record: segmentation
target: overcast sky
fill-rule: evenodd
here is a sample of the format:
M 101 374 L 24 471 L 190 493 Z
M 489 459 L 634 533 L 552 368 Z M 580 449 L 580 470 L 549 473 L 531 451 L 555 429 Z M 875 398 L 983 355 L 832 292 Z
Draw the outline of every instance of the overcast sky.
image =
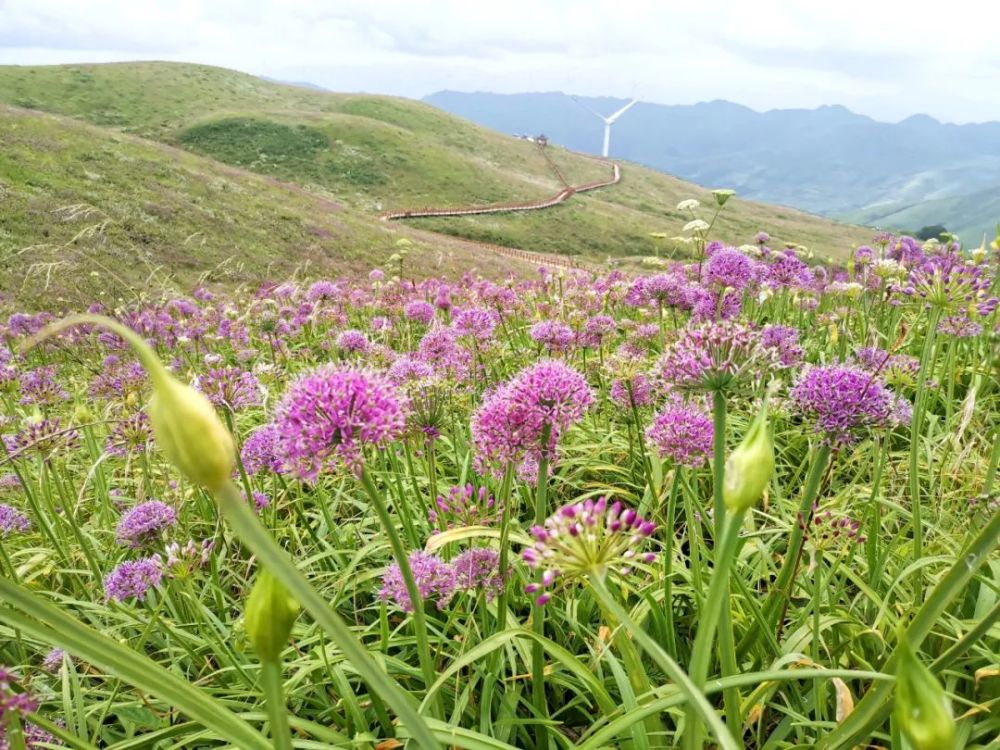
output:
M 159 59 L 212 64 L 285 80 L 312 82 L 333 90 L 397 94 L 416 98 L 440 89 L 506 92 L 562 90 L 568 93 L 630 97 L 661 103 L 686 103 L 723 98 L 761 109 L 839 104 L 890 122 L 921 111 L 950 122 L 1000 120 L 1000 3 L 978 0 L 918 4 L 901 0 L 845 0 L 817 3 L 794 0 L 715 0 L 693 3 L 616 0 L 427 0 L 173 0 L 0 0 L 0 64 L 37 64 Z

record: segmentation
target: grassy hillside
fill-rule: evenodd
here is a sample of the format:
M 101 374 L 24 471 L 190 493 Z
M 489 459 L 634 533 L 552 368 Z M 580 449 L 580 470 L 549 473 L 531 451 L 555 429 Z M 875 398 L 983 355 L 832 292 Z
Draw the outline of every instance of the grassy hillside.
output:
M 978 245 L 985 233 L 989 240 L 995 236 L 997 226 L 1000 222 L 1000 186 L 964 195 L 925 201 L 915 203 L 874 206 L 851 214 L 850 219 L 891 229 L 915 231 L 925 226 L 943 224 L 953 233 L 959 236 L 966 246 Z
M 63 114 L 168 143 L 250 170 L 326 191 L 348 206 L 370 214 L 390 208 L 471 204 L 537 198 L 553 193 L 561 186 L 535 145 L 489 131 L 418 102 L 387 97 L 337 94 L 284 85 L 219 68 L 171 63 L 124 63 L 120 64 L 38 67 L 0 67 L 0 101 Z M 677 235 L 688 218 L 673 210 L 680 199 L 708 196 L 706 190 L 651 170 L 627 164 L 623 185 L 576 198 L 552 212 L 518 217 L 492 216 L 421 223 L 437 231 L 530 249 L 598 257 L 648 254 L 651 231 Z M 794 210 L 733 200 L 719 226 L 719 235 L 735 242 L 747 241 L 759 230 L 768 231 L 777 242 L 788 241 L 808 245 L 821 256 L 841 255 L 870 236 L 870 230 L 838 224 Z M 570 183 L 587 182 L 605 174 L 605 167 L 591 159 L 550 146 L 550 152 Z
M 512 262 L 457 243 L 429 242 L 412 229 L 383 223 L 345 209 L 327 197 L 161 144 L 59 117 L 0 105 L 0 292 L 14 296 L 20 306 L 60 307 L 63 300 L 94 299 L 114 300 L 137 289 L 188 288 L 201 279 L 231 285 L 271 278 L 279 281 L 297 272 L 328 275 L 356 274 L 386 263 L 401 236 L 415 242 L 406 264 L 413 273 L 459 273 L 474 267 L 498 277 L 510 270 Z

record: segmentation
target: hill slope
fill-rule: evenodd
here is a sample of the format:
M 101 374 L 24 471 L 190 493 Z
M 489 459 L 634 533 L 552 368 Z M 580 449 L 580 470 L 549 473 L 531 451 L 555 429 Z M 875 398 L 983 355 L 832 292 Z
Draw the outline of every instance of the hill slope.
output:
M 0 105 L 0 292 L 14 296 L 19 306 L 53 309 L 80 299 L 114 300 L 142 289 L 179 288 L 187 290 L 200 279 L 235 284 L 285 279 L 299 271 L 328 276 L 355 275 L 385 263 L 397 249 L 396 241 L 404 236 L 414 243 L 405 268 L 415 274 L 455 274 L 474 268 L 495 277 L 530 267 L 460 243 L 427 239 L 409 227 L 389 225 L 345 209 L 327 197 L 161 144 L 55 116 Z
M 347 206 L 369 214 L 392 208 L 481 204 L 535 199 L 553 194 L 562 186 L 534 144 L 476 126 L 416 101 L 385 97 L 336 94 L 280 84 L 219 68 L 171 63 L 124 63 L 120 64 L 38 67 L 0 67 L 0 101 L 65 114 L 169 143 L 244 168 L 325 191 Z M 576 198 L 557 208 L 527 217 L 494 216 L 421 222 L 421 226 L 456 235 L 535 250 L 596 257 L 644 255 L 651 250 L 650 232 L 678 234 L 689 217 L 674 210 L 678 201 L 688 198 L 710 199 L 705 189 L 654 171 L 627 164 L 621 185 Z M 823 256 L 844 254 L 871 233 L 790 209 L 732 200 L 718 226 L 718 236 L 734 242 L 748 242 L 758 230 L 768 231 L 776 240 L 805 244 Z M 552 156 L 570 183 L 584 183 L 605 175 L 605 167 L 584 156 L 550 147 Z
M 894 203 L 871 206 L 863 210 L 848 214 L 847 219 L 891 229 L 915 231 L 923 227 L 943 223 L 948 230 L 963 238 L 967 245 L 977 245 L 984 234 L 990 239 L 995 236 L 1000 219 L 1000 185 L 968 194 L 917 202 L 912 204 Z
M 731 102 L 715 101 L 672 106 L 639 102 L 614 127 L 612 155 L 645 164 L 702 184 L 729 186 L 754 199 L 792 205 L 829 216 L 845 215 L 885 201 L 903 204 L 961 196 L 994 187 L 1000 168 L 1000 122 L 955 126 L 917 115 L 895 124 L 880 122 L 835 105 L 811 110 L 775 110 L 761 113 Z M 571 148 L 598 153 L 603 126 L 571 98 L 561 92 L 516 94 L 466 93 L 444 91 L 425 97 L 425 101 L 480 124 L 506 132 L 542 132 Z M 580 97 L 594 111 L 610 113 L 624 104 L 622 99 Z M 961 224 L 959 213 L 941 217 L 949 227 Z

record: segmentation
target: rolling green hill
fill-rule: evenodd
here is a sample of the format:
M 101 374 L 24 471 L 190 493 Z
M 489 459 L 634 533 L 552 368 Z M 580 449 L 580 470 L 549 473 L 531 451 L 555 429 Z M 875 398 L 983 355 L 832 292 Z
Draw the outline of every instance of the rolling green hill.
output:
M 419 102 L 389 97 L 337 94 L 280 84 L 220 68 L 172 63 L 123 63 L 119 64 L 34 67 L 0 67 L 0 102 L 58 113 L 172 145 L 335 197 L 349 211 L 369 216 L 390 208 L 463 205 L 533 199 L 553 194 L 561 186 L 536 146 L 477 126 Z M 706 189 L 627 163 L 621 185 L 574 198 L 558 208 L 529 215 L 422 220 L 419 226 L 459 236 L 528 249 L 603 258 L 645 255 L 651 251 L 650 232 L 677 235 L 689 217 L 674 209 L 685 198 L 711 199 Z M 733 200 L 719 222 L 716 235 L 736 243 L 749 241 L 758 230 L 768 231 L 777 242 L 803 243 L 822 257 L 841 255 L 870 238 L 870 230 L 836 223 L 791 209 Z M 578 184 L 606 175 L 606 167 L 590 158 L 550 146 L 550 153 L 569 182 Z
M 876 205 L 850 214 L 848 219 L 889 229 L 915 231 L 926 226 L 942 224 L 951 232 L 959 236 L 965 246 L 977 246 L 985 233 L 988 240 L 995 236 L 1000 219 L 1000 186 L 963 195 L 905 204 Z
M 297 272 L 331 276 L 359 274 L 385 263 L 397 250 L 397 240 L 407 237 L 413 244 L 404 267 L 415 274 L 458 274 L 473 267 L 493 277 L 529 267 L 460 242 L 423 238 L 416 229 L 384 223 L 344 208 L 328 197 L 165 145 L 61 117 L 0 105 L 0 292 L 13 298 L 19 306 L 53 310 L 80 299 L 116 300 L 140 290 L 155 293 L 159 288 L 187 290 L 200 280 L 236 285 L 286 279 Z

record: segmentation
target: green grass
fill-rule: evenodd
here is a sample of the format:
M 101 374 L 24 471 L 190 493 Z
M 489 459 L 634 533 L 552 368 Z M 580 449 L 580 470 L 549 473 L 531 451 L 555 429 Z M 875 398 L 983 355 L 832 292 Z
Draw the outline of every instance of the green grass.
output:
M 0 291 L 15 297 L 21 305 L 51 309 L 89 297 L 114 302 L 120 297 L 162 288 L 187 289 L 199 280 L 231 286 L 287 277 L 297 272 L 333 276 L 359 274 L 388 261 L 402 236 L 416 243 L 406 265 L 413 272 L 458 274 L 472 267 L 497 277 L 520 265 L 456 243 L 449 245 L 416 237 L 409 228 L 381 223 L 360 212 L 346 210 L 321 192 L 310 192 L 174 148 L 63 118 L 0 106 Z M 301 150 L 316 142 L 309 130 L 292 129 Z M 287 130 L 268 135 L 285 143 Z
M 187 148 L 228 163 L 328 192 L 346 205 L 368 214 L 395 208 L 466 205 L 534 199 L 554 194 L 561 186 L 535 145 L 484 129 L 416 101 L 380 96 L 337 94 L 268 82 L 246 74 L 204 66 L 170 63 L 123 63 L 117 64 L 37 67 L 0 67 L 0 101 L 64 114 Z M 626 164 L 622 185 L 569 201 L 572 206 L 528 218 L 496 216 L 426 222 L 421 225 L 454 235 L 512 246 L 599 258 L 641 256 L 651 252 L 650 232 L 678 235 L 687 219 L 674 209 L 681 199 L 706 196 L 707 190 L 652 170 Z M 721 228 L 728 242 L 750 242 L 758 230 L 768 231 L 777 241 L 804 244 L 821 257 L 844 257 L 853 247 L 870 239 L 871 231 L 785 208 L 736 200 L 729 205 Z M 592 159 L 550 146 L 550 151 L 570 183 L 579 184 L 606 176 L 607 168 Z

